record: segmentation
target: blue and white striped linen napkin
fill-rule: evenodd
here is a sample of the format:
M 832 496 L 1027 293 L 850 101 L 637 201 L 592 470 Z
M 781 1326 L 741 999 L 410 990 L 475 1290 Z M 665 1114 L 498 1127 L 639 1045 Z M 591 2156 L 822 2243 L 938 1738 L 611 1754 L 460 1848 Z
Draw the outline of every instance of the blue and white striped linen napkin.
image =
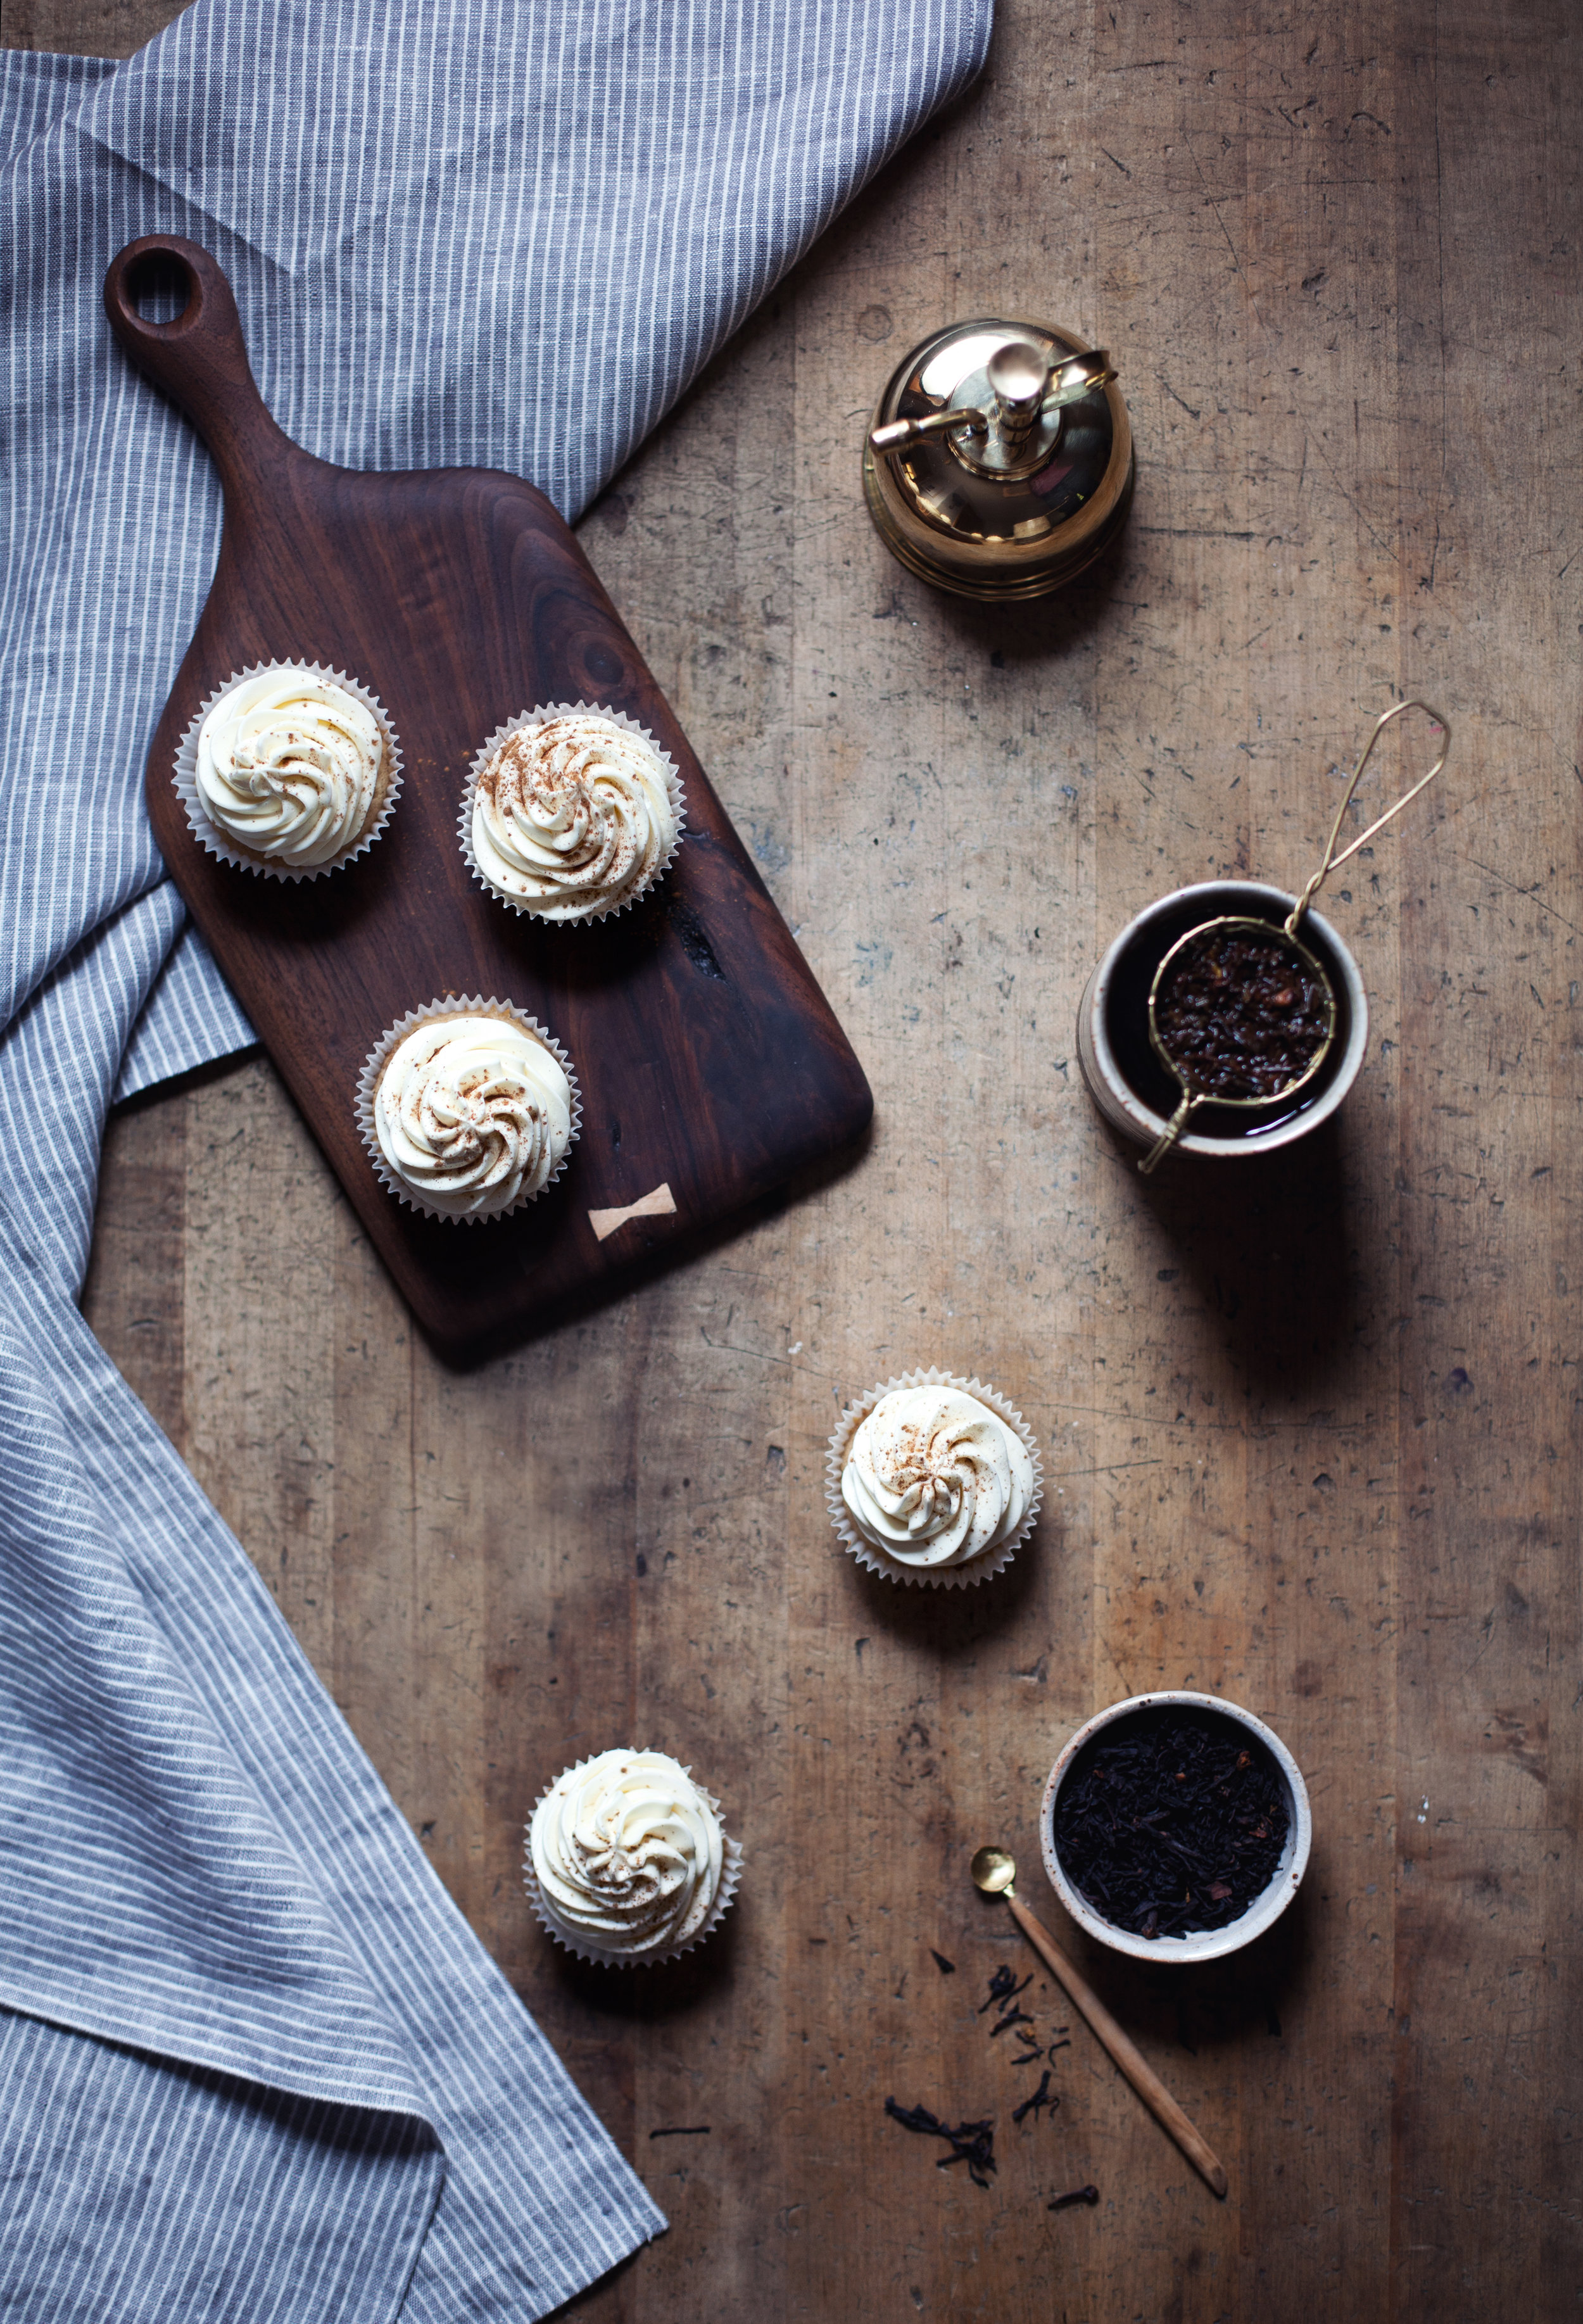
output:
M 140 233 L 173 230 L 206 244 L 231 276 L 262 392 L 285 429 L 320 456 L 357 467 L 490 465 L 528 475 L 574 517 L 843 201 L 983 61 L 992 0 L 203 0 L 128 65 L 0 53 L 0 258 L 5 550 L 0 604 L 0 2311 L 13 2324 L 328 2324 L 543 2316 L 665 2224 L 455 1908 L 234 1538 L 79 1318 L 104 1117 L 111 1101 L 246 1043 L 252 1035 L 165 880 L 140 801 L 146 746 L 205 595 L 220 532 L 219 488 L 192 432 L 124 363 L 103 323 L 99 289 L 109 257 Z

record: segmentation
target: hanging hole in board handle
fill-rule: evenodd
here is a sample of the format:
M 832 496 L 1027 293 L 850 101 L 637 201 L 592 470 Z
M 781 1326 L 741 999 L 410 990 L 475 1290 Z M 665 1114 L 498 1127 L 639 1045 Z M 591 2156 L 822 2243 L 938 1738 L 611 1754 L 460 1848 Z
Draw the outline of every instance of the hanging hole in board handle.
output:
M 123 340 L 153 333 L 164 339 L 182 335 L 200 320 L 205 302 L 201 276 L 175 238 L 147 237 L 129 245 L 114 260 L 106 278 L 105 299 L 108 318 Z
M 145 251 L 127 272 L 126 290 L 131 303 L 144 324 L 158 329 L 179 324 L 190 307 L 198 291 L 197 279 L 189 264 L 175 253 L 155 248 Z
M 1306 884 L 1284 926 L 1287 936 L 1295 936 L 1301 920 L 1330 873 L 1352 857 L 1432 783 L 1446 764 L 1452 743 L 1450 720 L 1422 699 L 1414 697 L 1394 706 L 1377 718 L 1338 807 L 1321 865 Z M 1341 825 L 1372 754 L 1387 725 L 1413 710 L 1422 711 L 1443 738 L 1431 768 L 1339 853 L 1335 852 Z
M 104 281 L 104 306 L 112 331 L 133 364 L 191 417 L 206 440 L 228 488 L 269 456 L 282 457 L 286 440 L 263 406 L 252 374 L 235 298 L 224 270 L 203 246 L 175 235 L 157 235 L 133 241 L 112 260 Z

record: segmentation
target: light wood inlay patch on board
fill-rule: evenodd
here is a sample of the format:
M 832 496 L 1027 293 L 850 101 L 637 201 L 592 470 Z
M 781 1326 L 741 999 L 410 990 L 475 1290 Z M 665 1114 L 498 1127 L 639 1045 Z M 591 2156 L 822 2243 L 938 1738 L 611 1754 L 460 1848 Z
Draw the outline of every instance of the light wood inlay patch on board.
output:
M 678 1209 L 667 1183 L 661 1185 L 626 1207 L 591 1210 L 587 1215 L 596 1240 L 603 1241 L 629 1221 L 640 1218 L 673 1214 Z

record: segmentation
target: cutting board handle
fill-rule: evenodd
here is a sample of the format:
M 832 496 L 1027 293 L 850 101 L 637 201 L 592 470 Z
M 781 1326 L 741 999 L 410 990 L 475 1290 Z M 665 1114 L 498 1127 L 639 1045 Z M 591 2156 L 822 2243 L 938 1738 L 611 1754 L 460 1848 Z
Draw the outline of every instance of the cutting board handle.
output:
M 113 332 L 133 363 L 190 417 L 207 441 L 230 497 L 243 484 L 283 458 L 299 462 L 310 458 L 277 427 L 260 396 L 250 365 L 235 298 L 225 272 L 204 248 L 179 236 L 153 235 L 129 243 L 114 259 L 104 281 L 104 305 Z M 170 321 L 153 322 L 141 314 L 136 302 L 156 271 L 167 279 L 185 279 L 188 301 Z

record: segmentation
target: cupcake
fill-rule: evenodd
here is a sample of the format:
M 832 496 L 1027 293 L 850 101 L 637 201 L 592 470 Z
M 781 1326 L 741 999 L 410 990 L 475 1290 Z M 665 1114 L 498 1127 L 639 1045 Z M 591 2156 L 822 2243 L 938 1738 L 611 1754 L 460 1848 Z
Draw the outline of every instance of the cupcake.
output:
M 601 918 L 632 905 L 668 867 L 681 835 L 685 796 L 674 764 L 643 730 L 621 714 L 579 705 L 537 708 L 496 732 L 474 761 L 460 816 L 461 845 L 475 878 L 508 906 L 547 921 L 573 924 Z
M 1001 1571 L 1031 1532 L 1042 1496 L 1042 1467 L 1036 1447 L 1020 1415 L 991 1388 L 931 1370 L 892 1380 L 845 1411 L 830 1442 L 827 1502 L 838 1534 L 860 1563 L 894 1581 L 941 1587 L 966 1587 Z
M 181 742 L 174 779 L 192 831 L 209 852 L 242 869 L 291 880 L 312 879 L 336 869 L 373 844 L 392 810 L 400 788 L 400 755 L 387 717 L 375 697 L 343 674 L 297 662 L 253 669 L 234 679 L 206 704 Z
M 615 1968 L 668 1960 L 691 1949 L 713 1930 L 732 1902 L 740 1875 L 741 1849 L 722 1831 L 720 1803 L 692 1781 L 689 1771 L 665 1753 L 611 1749 L 581 1762 L 560 1775 L 540 1797 L 527 1830 L 524 1886 L 537 1915 L 556 1941 L 584 1958 Z
M 504 1002 L 475 999 L 430 1004 L 391 1027 L 364 1065 L 358 1094 L 359 1128 L 377 1172 L 398 1198 L 434 1216 L 468 1222 L 495 1218 L 532 1201 L 559 1175 L 580 1123 L 580 1096 L 565 1052 L 535 1021 Z

